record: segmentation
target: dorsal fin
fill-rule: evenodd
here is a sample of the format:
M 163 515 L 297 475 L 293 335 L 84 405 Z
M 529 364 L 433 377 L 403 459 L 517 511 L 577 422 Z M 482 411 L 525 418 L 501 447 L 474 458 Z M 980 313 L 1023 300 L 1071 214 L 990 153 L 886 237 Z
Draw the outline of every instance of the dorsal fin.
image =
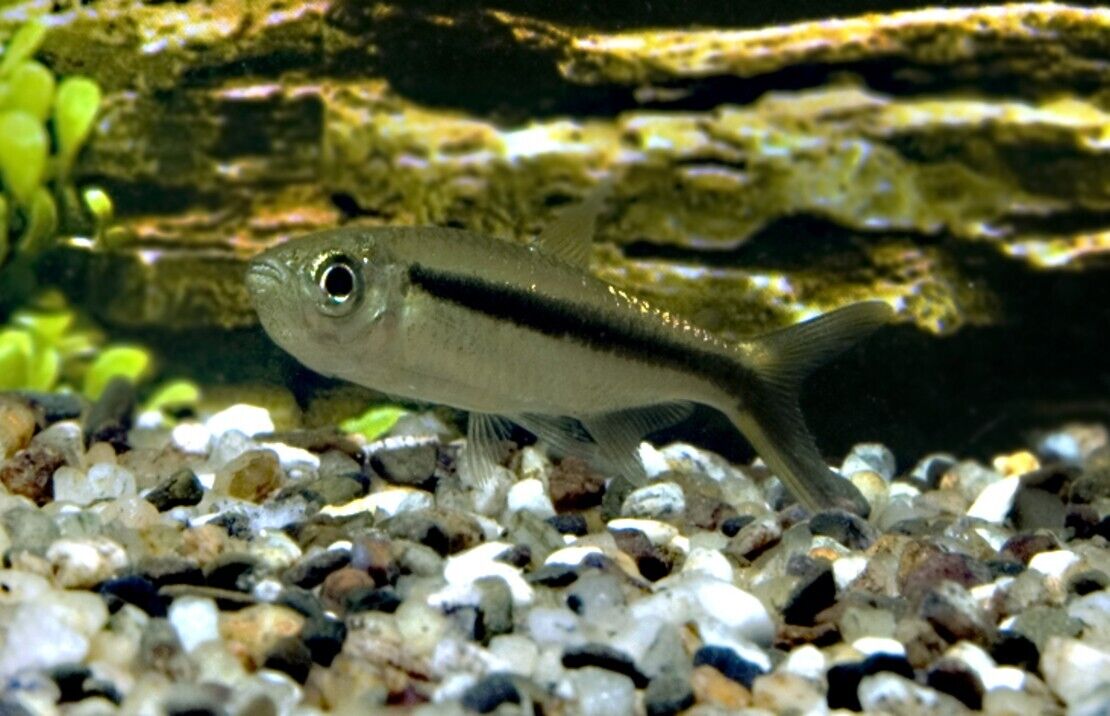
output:
M 544 252 L 578 268 L 588 270 L 593 237 L 596 230 L 597 219 L 603 209 L 611 187 L 608 182 L 604 182 L 591 191 L 582 201 L 561 210 L 552 222 L 547 225 L 536 239 L 536 246 Z

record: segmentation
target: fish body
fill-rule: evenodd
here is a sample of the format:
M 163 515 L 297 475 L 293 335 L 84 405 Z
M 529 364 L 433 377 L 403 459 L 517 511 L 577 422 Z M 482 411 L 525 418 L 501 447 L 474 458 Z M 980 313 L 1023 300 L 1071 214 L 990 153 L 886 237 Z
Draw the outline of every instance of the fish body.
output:
M 834 475 L 821 460 L 799 414 L 794 394 L 804 372 L 818 359 L 887 320 L 891 309 L 877 302 L 860 303 L 761 339 L 732 344 L 597 278 L 587 271 L 581 235 L 593 220 L 571 213 L 571 218 L 530 246 L 460 230 L 434 227 L 340 228 L 297 239 L 262 253 L 252 261 L 246 280 L 264 329 L 282 347 L 309 368 L 395 396 L 470 410 L 469 470 L 482 475 L 492 461 L 492 445 L 505 431 L 505 421 L 516 422 L 566 452 L 583 454 L 638 482 L 643 478 L 635 451 L 645 434 L 683 419 L 694 402 L 712 406 L 729 417 L 804 505 L 813 510 L 836 506 L 866 513 L 867 505 L 848 482 Z

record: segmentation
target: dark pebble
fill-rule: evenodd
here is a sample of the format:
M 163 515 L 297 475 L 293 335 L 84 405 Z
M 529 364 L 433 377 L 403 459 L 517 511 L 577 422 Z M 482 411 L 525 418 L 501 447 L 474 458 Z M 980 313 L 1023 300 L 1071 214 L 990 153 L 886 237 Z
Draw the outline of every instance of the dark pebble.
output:
M 343 548 L 325 551 L 300 560 L 285 571 L 282 578 L 285 583 L 308 589 L 312 589 L 321 584 L 329 574 L 348 565 L 351 560 L 351 553 Z
M 58 703 L 71 703 L 79 701 L 86 697 L 86 691 L 85 687 L 86 681 L 91 679 L 91 671 L 86 667 L 76 664 L 58 666 L 50 672 L 50 676 L 57 686 L 60 693 Z
M 562 658 L 562 663 L 565 668 L 574 669 L 589 667 L 596 667 L 622 674 L 629 677 L 637 688 L 645 688 L 650 680 L 636 666 L 631 657 L 612 647 L 602 644 L 588 643 L 579 646 L 567 647 L 564 651 Z
M 195 474 L 191 469 L 182 468 L 154 488 L 145 496 L 146 500 L 152 504 L 161 512 L 183 506 L 192 506 L 198 504 L 204 496 L 204 488 Z
M 1110 446 L 1104 446 L 1091 453 L 1085 461 L 1081 475 L 1071 486 L 1069 493 L 1069 501 L 1075 503 L 1094 503 L 1101 499 L 1110 498 Z
M 629 555 L 636 563 L 642 576 L 649 581 L 655 582 L 669 575 L 674 566 L 673 559 L 657 546 L 653 545 L 646 535 L 635 529 L 609 530 L 619 549 Z
M 467 549 L 480 543 L 483 538 L 483 532 L 479 524 L 467 515 L 457 511 L 442 509 L 427 509 L 401 513 L 390 518 L 383 523 L 382 527 L 391 538 L 398 539 L 405 539 L 423 544 L 431 548 L 443 557 Z
M 518 568 L 523 568 L 531 564 L 532 558 L 532 552 L 530 547 L 525 544 L 516 544 L 507 549 L 495 557 L 495 561 L 502 562 Z
M 578 572 L 574 566 L 562 564 L 545 565 L 534 571 L 525 575 L 526 580 L 531 583 L 553 588 L 562 588 L 574 583 L 578 578 Z
M 348 594 L 357 590 L 375 588 L 374 580 L 364 572 L 348 566 L 331 572 L 325 579 L 319 595 L 324 605 L 330 609 L 340 610 L 344 608 Z
M 904 656 L 889 654 L 874 654 L 863 661 L 835 665 L 828 670 L 827 675 L 828 688 L 827 697 L 827 705 L 832 709 L 846 709 L 859 712 L 862 708 L 858 698 L 858 685 L 864 677 L 883 672 L 891 672 L 912 680 L 914 679 L 914 670 Z
M 466 690 L 462 696 L 462 705 L 468 710 L 483 714 L 492 712 L 505 703 L 520 704 L 522 699 L 511 675 L 503 673 L 492 673 L 487 675 Z
M 313 662 L 312 653 L 299 637 L 288 636 L 280 639 L 273 645 L 264 658 L 263 667 L 283 672 L 298 683 L 303 684 L 307 678 Z
M 1022 489 L 1036 489 L 1059 496 L 1065 496 L 1069 492 L 1071 484 L 1080 476 L 1081 472 L 1077 467 L 1059 464 L 1045 466 L 1020 476 L 1020 484 Z
M 941 692 L 951 695 L 973 711 L 979 711 L 982 707 L 984 689 L 982 684 L 975 672 L 962 662 L 950 659 L 941 659 L 929 668 L 925 681 L 926 685 Z
M 277 604 L 288 607 L 310 619 L 317 616 L 323 616 L 324 611 L 319 599 L 312 591 L 300 587 L 287 586 L 279 595 L 276 600 Z
M 940 636 L 951 644 L 964 639 L 981 644 L 988 642 L 994 638 L 995 630 L 993 623 L 978 605 L 967 589 L 955 582 L 944 581 L 928 591 L 922 600 L 919 613 L 922 618 L 929 622 Z
M 800 580 L 791 593 L 782 610 L 783 619 L 788 624 L 807 626 L 814 624 L 817 614 L 833 605 L 836 600 L 836 585 L 831 563 L 824 560 L 815 560 L 797 554 L 801 560 L 791 559 L 791 563 L 803 561 L 808 562 L 798 571 Z
M 693 663 L 695 667 L 703 665 L 711 666 L 728 678 L 750 689 L 755 679 L 765 673 L 761 667 L 743 658 L 733 650 L 727 647 L 707 645 L 699 648 L 693 657 Z
M 321 615 L 314 615 L 306 621 L 301 633 L 301 639 L 309 650 L 313 661 L 325 667 L 330 666 L 341 650 L 348 631 L 344 622 Z
M 577 536 L 585 536 L 588 532 L 588 525 L 586 519 L 582 514 L 576 513 L 566 513 L 552 516 L 545 520 L 549 524 L 561 534 L 567 534 Z
M 129 450 L 127 434 L 131 427 L 136 403 L 135 389 L 131 381 L 121 377 L 116 377 L 109 382 L 100 397 L 92 406 L 84 420 L 84 433 L 87 446 L 100 441 L 108 443 L 119 453 Z
M 186 691 L 178 689 L 165 699 L 162 708 L 165 716 L 226 716 L 227 713 L 216 696 L 198 689 Z
M 1085 570 L 1085 571 L 1075 574 L 1069 578 L 1067 587 L 1069 592 L 1078 596 L 1082 596 L 1105 589 L 1110 585 L 1110 579 L 1105 573 L 1100 570 Z
M 653 679 L 645 691 L 644 698 L 647 716 L 672 716 L 692 706 L 695 701 L 695 696 L 688 679 L 672 673 L 666 673 Z
M 766 517 L 754 521 L 746 525 L 734 536 L 730 540 L 724 551 L 728 555 L 747 560 L 753 560 L 766 551 L 778 544 L 781 539 L 783 531 L 776 518 Z
M 17 395 L 33 408 L 41 413 L 45 422 L 49 424 L 64 420 L 72 420 L 80 417 L 85 407 L 85 402 L 79 394 L 73 393 L 61 393 L 30 391 L 16 391 Z
M 141 609 L 149 615 L 155 617 L 165 616 L 168 603 L 168 599 L 159 595 L 158 588 L 149 579 L 136 575 L 130 575 L 111 579 L 101 583 L 96 589 L 106 601 L 110 611 L 114 613 L 126 603 L 131 604 Z
M 997 559 L 993 560 L 988 560 L 984 563 L 990 571 L 991 574 L 994 579 L 1004 576 L 1017 576 L 1026 570 L 1026 565 L 1020 562 L 1008 559 Z
M 389 613 L 394 613 L 402 601 L 398 594 L 390 587 L 362 587 L 349 591 L 344 598 L 344 605 L 347 612 L 374 611 Z
M 438 461 L 438 441 L 433 438 L 404 438 L 399 444 L 380 449 L 370 456 L 369 464 L 376 474 L 391 483 L 419 487 L 431 487 Z
M 141 559 L 134 569 L 134 573 L 149 580 L 157 587 L 172 585 L 203 585 L 205 582 L 203 570 L 191 560 L 175 556 L 162 556 L 160 557 L 148 557 Z
M 1042 529 L 1057 530 L 1064 528 L 1066 513 L 1064 501 L 1056 494 L 1040 489 L 1032 489 L 1022 488 L 1017 493 L 1009 518 L 1017 529 L 1030 531 Z
M 32 445 L 18 452 L 0 466 L 0 484 L 4 485 L 10 493 L 26 497 L 41 506 L 51 501 L 53 494 L 53 484 L 52 480 L 54 471 L 65 464 L 65 457 L 59 452 L 49 447 L 37 445 Z
M 907 573 L 900 586 L 902 595 L 912 601 L 916 601 L 929 590 L 944 581 L 951 581 L 962 587 L 968 588 L 986 583 L 992 579 L 990 569 L 977 560 L 967 555 L 951 552 L 944 552 L 932 547 L 933 551 L 921 560 L 916 566 Z
M 830 537 L 849 549 L 861 551 L 865 550 L 872 545 L 878 535 L 878 531 L 866 521 L 853 513 L 842 510 L 826 510 L 816 514 L 810 519 L 809 528 L 814 535 L 822 535 Z
M 349 437 L 332 426 L 321 428 L 274 432 L 256 435 L 255 440 L 262 442 L 278 442 L 293 447 L 300 448 L 318 454 L 322 454 L 332 450 L 342 453 L 361 464 L 364 456 L 360 447 Z
M 605 478 L 584 461 L 573 458 L 566 458 L 554 467 L 549 476 L 549 492 L 555 508 L 558 512 L 586 509 L 600 504 L 605 490 Z
M 256 565 L 254 558 L 248 555 L 236 553 L 228 553 L 217 556 L 204 568 L 205 584 L 211 587 L 233 591 L 248 592 L 253 588 L 254 572 Z
M 1097 509 L 1087 504 L 1069 504 L 1065 519 L 1065 527 L 1069 534 L 1068 539 L 1089 539 L 1095 535 L 1098 527 L 1099 517 Z
M 377 586 L 385 586 L 395 583 L 401 572 L 400 566 L 394 558 L 392 545 L 390 541 L 381 537 L 363 536 L 353 540 L 351 551 L 351 567 L 366 572 Z
M 208 522 L 210 524 L 225 529 L 230 537 L 243 540 L 249 540 L 253 535 L 251 528 L 250 521 L 245 515 L 237 512 L 224 512 Z
M 999 553 L 999 557 L 1012 559 L 1026 565 L 1032 557 L 1041 552 L 1059 549 L 1059 542 L 1050 534 L 1042 533 L 1034 534 L 1019 534 L 1008 539 L 1003 545 Z
M 140 641 L 139 651 L 135 663 L 142 665 L 142 669 L 158 672 L 175 681 L 188 679 L 193 671 L 193 666 L 183 649 L 177 634 L 172 625 L 164 618 L 151 618 L 143 629 Z
M 995 640 L 990 646 L 989 652 L 992 658 L 1000 665 L 1016 666 L 1032 673 L 1038 673 L 1040 653 L 1035 643 L 1025 635 L 1014 631 L 1005 630 L 999 632 Z
M 512 594 L 509 585 L 503 578 L 493 576 L 481 578 L 473 584 L 479 593 L 479 601 L 478 608 L 481 626 L 481 631 L 478 635 L 479 641 L 485 642 L 492 637 L 511 632 L 514 627 Z
M 720 529 L 722 533 L 729 537 L 733 537 L 737 534 L 746 526 L 754 521 L 754 516 L 750 515 L 737 515 L 726 519 L 720 524 Z

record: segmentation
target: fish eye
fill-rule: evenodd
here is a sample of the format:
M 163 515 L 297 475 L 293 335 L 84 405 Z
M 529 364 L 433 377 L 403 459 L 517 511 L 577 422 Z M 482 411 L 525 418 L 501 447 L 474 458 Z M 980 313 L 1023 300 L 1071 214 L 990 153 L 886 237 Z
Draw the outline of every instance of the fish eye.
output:
M 317 271 L 316 282 L 325 299 L 327 311 L 335 315 L 340 315 L 350 309 L 356 303 L 360 287 L 360 278 L 351 260 L 342 255 L 335 255 L 330 257 L 322 263 Z

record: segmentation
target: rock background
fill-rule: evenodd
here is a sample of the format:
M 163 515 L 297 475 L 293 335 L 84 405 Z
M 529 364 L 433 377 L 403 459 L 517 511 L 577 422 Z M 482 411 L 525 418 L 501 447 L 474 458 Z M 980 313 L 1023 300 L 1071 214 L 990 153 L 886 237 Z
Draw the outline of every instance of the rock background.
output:
M 149 4 L 109 0 L 77 4 L 32 1 L 0 8 L 0 38 L 37 13 L 51 26 L 41 56 L 57 73 L 88 73 L 106 89 L 103 117 L 75 173 L 78 184 L 104 187 L 116 204 L 116 239 L 108 252 L 82 238 L 88 227 L 67 227 L 74 238 L 41 269 L 114 330 L 163 342 L 181 366 L 221 381 L 282 377 L 305 399 L 320 385 L 277 353 L 257 331 L 241 282 L 242 261 L 269 243 L 341 222 L 449 224 L 524 240 L 558 208 L 608 178 L 616 190 L 597 237 L 594 270 L 727 336 L 759 332 L 861 297 L 882 297 L 899 307 L 902 321 L 811 380 L 804 407 L 822 445 L 833 454 L 862 439 L 882 440 L 907 457 L 953 440 L 953 451 L 985 453 L 1008 446 L 1026 429 L 1071 418 L 1106 417 L 1110 371 L 1101 339 L 1110 325 L 1108 266 L 1110 199 L 1110 11 L 1079 6 L 1022 5 L 851 16 L 877 7 L 856 1 L 837 6 L 843 22 L 820 21 L 830 9 L 795 5 L 794 17 L 738 17 L 723 3 L 656 5 L 645 16 L 636 2 L 549 10 L 545 3 L 182 2 Z M 703 440 L 735 454 L 731 433 L 710 419 L 698 422 Z

